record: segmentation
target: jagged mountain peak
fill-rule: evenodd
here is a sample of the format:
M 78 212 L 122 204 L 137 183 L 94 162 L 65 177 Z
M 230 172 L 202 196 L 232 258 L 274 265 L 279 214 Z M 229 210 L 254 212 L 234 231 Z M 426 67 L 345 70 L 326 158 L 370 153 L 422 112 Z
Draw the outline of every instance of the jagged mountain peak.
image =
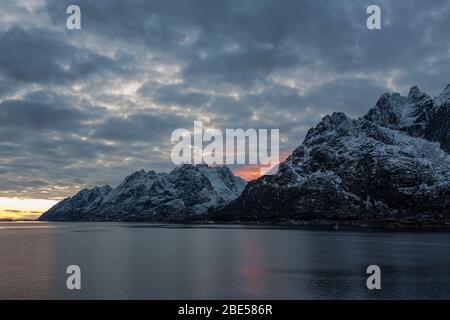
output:
M 196 175 L 208 181 L 209 185 L 220 194 L 223 199 L 230 201 L 239 195 L 245 186 L 245 181 L 239 177 L 233 175 L 232 171 L 226 166 L 209 166 L 203 163 L 194 165 L 190 164 L 184 164 L 172 170 L 170 174 L 182 178 L 189 177 L 193 175 Z
M 258 178 L 247 185 L 226 167 L 184 164 L 167 173 L 138 171 L 129 176 L 115 189 L 104 187 L 104 193 L 95 188 L 61 202 L 42 216 L 40 220 L 62 220 L 169 221 L 214 212 L 211 219 L 248 219 L 254 221 L 284 221 L 292 219 L 322 221 L 350 221 L 368 218 L 399 218 L 404 217 L 435 222 L 450 221 L 450 185 L 450 103 L 442 103 L 450 92 L 450 85 L 438 98 L 433 99 L 413 86 L 406 97 L 394 92 L 383 94 L 372 109 L 362 118 L 352 119 L 340 112 L 324 116 L 316 126 L 308 131 L 304 141 L 280 166 L 277 174 Z
M 432 99 L 428 94 L 424 93 L 416 86 L 412 87 L 409 92 L 408 97 L 404 97 L 397 93 L 382 95 L 375 106 L 364 116 L 365 119 L 386 128 L 402 131 L 413 137 L 421 137 L 431 141 L 439 142 L 443 150 L 450 153 L 450 85 L 448 85 L 439 97 Z
M 447 84 L 443 91 L 440 95 L 450 95 L 450 84 Z
M 450 99 L 450 84 L 448 84 L 435 100 L 437 104 L 442 104 L 449 101 Z
M 113 190 L 113 188 L 112 187 L 108 185 L 103 185 L 105 186 L 98 187 L 94 187 L 94 189 L 99 191 L 100 193 L 105 194 L 106 194 Z
M 234 176 L 227 166 L 219 167 L 210 167 L 206 165 L 191 165 L 187 164 L 176 168 L 169 173 L 158 173 L 151 171 L 139 170 L 126 177 L 121 184 L 114 189 L 108 186 L 82 190 L 74 196 L 63 200 L 41 216 L 39 220 L 68 220 L 131 221 L 151 221 L 163 219 L 181 219 L 192 214 L 199 214 L 222 207 L 240 195 L 245 186 L 245 182 L 241 178 Z
M 308 130 L 305 138 L 305 142 L 311 141 L 315 139 L 316 137 L 321 136 L 325 133 L 334 131 L 342 127 L 347 127 L 352 123 L 352 119 L 348 118 L 344 113 L 340 112 L 335 112 L 330 115 L 324 116 L 320 122 L 314 127 Z
M 156 173 L 156 172 L 152 170 L 146 171 L 143 169 L 139 169 L 141 170 L 136 171 L 125 178 L 125 179 L 130 178 L 135 178 L 143 176 L 151 175 L 155 175 Z
M 412 86 L 408 94 L 407 99 L 409 102 L 414 103 L 424 100 L 430 100 L 431 98 L 429 95 L 421 91 L 417 86 Z
M 105 186 L 96 186 L 92 188 L 87 188 L 83 189 L 74 196 L 75 197 L 84 197 L 93 195 L 98 196 L 104 196 L 111 192 L 113 190 L 111 186 L 107 185 L 103 185 Z
M 321 122 L 319 124 L 325 125 L 331 128 L 334 128 L 340 125 L 344 122 L 348 121 L 350 119 L 342 112 L 335 112 L 330 115 L 327 115 L 323 117 Z
M 174 168 L 170 173 L 171 174 L 176 174 L 193 171 L 193 172 L 197 172 L 201 174 L 205 174 L 209 172 L 216 172 L 222 174 L 222 175 L 233 176 L 237 179 L 242 179 L 234 176 L 232 172 L 228 167 L 224 165 L 220 165 L 210 166 L 205 163 L 201 163 L 203 164 L 183 164 L 179 166 Z
M 407 102 L 407 98 L 404 97 L 397 93 L 389 94 L 391 93 L 384 93 L 379 99 L 376 104 L 364 117 L 368 120 L 376 123 L 383 126 L 387 126 L 398 125 L 401 121 L 405 113 L 403 112 Z
M 186 163 L 176 167 L 170 172 L 171 174 L 180 172 L 193 171 L 199 171 L 200 167 L 201 168 L 213 169 L 215 167 L 210 167 L 206 164 L 205 163 L 197 164 L 192 164 Z
M 364 118 L 379 125 L 393 129 L 413 132 L 421 129 L 428 118 L 428 114 L 434 106 L 433 101 L 429 95 L 423 92 L 416 86 L 415 86 L 410 89 L 407 97 L 402 96 L 398 93 L 388 94 L 390 93 L 383 94 L 372 109 L 371 108 Z
M 441 223 L 450 221 L 450 154 L 450 105 L 438 105 L 427 95 L 414 86 L 406 97 L 394 92 L 383 94 L 372 109 L 362 118 L 354 120 L 341 113 L 335 113 L 326 116 L 313 128 L 309 130 L 305 139 L 279 167 L 278 174 L 271 176 L 264 176 L 249 183 L 241 195 L 216 215 L 224 219 L 235 219 L 255 221 L 309 221 L 315 223 L 349 221 L 371 219 L 398 219 L 415 217 L 419 222 L 430 221 Z
M 149 171 L 147 172 L 143 169 L 140 170 L 135 172 L 127 176 L 119 186 L 117 187 L 115 191 L 143 185 L 151 184 L 156 179 L 158 179 L 158 175 L 153 171 Z

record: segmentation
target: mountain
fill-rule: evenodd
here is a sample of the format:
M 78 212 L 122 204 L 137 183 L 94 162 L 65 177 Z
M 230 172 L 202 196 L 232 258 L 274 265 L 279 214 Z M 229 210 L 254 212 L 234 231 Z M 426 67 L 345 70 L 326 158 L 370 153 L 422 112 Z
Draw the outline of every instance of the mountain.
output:
M 247 184 L 241 196 L 214 214 L 214 219 L 220 221 L 282 222 L 313 224 L 344 222 L 359 224 L 363 221 L 377 224 L 450 225 L 450 84 L 441 95 L 433 99 L 413 86 L 406 98 L 397 93 L 382 95 L 375 106 L 363 117 L 353 120 L 341 112 L 326 116 L 313 128 L 309 130 L 303 142 L 280 166 L 276 175 L 261 177 Z
M 438 97 L 432 98 L 415 87 L 411 88 L 407 98 L 397 93 L 382 95 L 374 107 L 362 118 L 352 119 L 339 112 L 326 116 L 313 128 L 309 130 L 302 144 L 281 164 L 276 174 L 261 177 L 245 185 L 244 181 L 234 176 L 227 167 L 216 167 L 184 165 L 168 173 L 160 173 L 139 171 L 129 176 L 115 189 L 108 186 L 82 190 L 74 196 L 63 200 L 41 216 L 38 220 L 63 221 L 206 221 L 227 222 L 244 221 L 260 223 L 327 224 L 371 225 L 380 226 L 450 226 L 450 84 Z
M 239 196 L 245 186 L 245 182 L 232 174 L 228 167 L 209 167 L 205 165 L 199 165 L 195 166 L 186 164 L 176 168 L 169 173 L 156 173 L 152 171 L 146 172 L 142 170 L 134 173 L 126 178 L 115 190 L 109 186 L 98 187 L 82 190 L 74 196 L 63 200 L 42 215 L 38 220 L 45 221 L 164 221 L 183 219 L 190 215 L 203 214 L 220 208 Z
M 420 137 L 432 142 L 439 142 L 442 149 L 448 153 L 450 152 L 450 85 L 448 85 L 442 93 L 437 97 L 433 99 L 425 93 L 421 92 L 417 87 L 412 87 L 407 97 L 403 97 L 397 93 L 391 94 L 386 93 L 380 98 L 375 107 L 370 110 L 364 118 L 374 123 L 387 128 L 404 132 L 413 137 Z

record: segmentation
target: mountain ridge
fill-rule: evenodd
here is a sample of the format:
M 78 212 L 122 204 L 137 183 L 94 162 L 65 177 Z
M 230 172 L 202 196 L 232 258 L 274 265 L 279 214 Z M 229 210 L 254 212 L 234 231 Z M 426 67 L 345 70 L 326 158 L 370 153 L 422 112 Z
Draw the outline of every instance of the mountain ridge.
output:
M 276 175 L 263 176 L 250 182 L 246 185 L 232 174 L 228 168 L 214 169 L 204 166 L 184 165 L 167 173 L 138 171 L 129 176 L 116 189 L 106 186 L 82 191 L 73 197 L 64 200 L 44 214 L 39 220 L 52 220 L 60 212 L 74 220 L 188 222 L 233 222 L 306 224 L 363 223 L 375 221 L 420 225 L 450 225 L 450 84 L 439 96 L 432 98 L 414 85 L 406 97 L 396 93 L 384 93 L 373 107 L 361 118 L 351 119 L 340 111 L 324 117 L 316 126 L 309 129 L 303 141 L 280 166 Z M 177 186 L 173 193 L 174 181 Z
M 406 98 L 397 93 L 382 95 L 374 107 L 364 116 L 357 119 L 350 119 L 343 113 L 337 112 L 326 116 L 314 127 L 309 130 L 303 142 L 279 167 L 278 174 L 271 176 L 264 176 L 248 183 L 242 194 L 214 215 L 214 219 L 226 221 L 313 223 L 317 224 L 343 222 L 381 220 L 412 221 L 416 224 L 450 224 L 450 111 L 450 85 L 434 100 L 414 86 Z
M 143 169 L 135 172 L 128 176 L 114 189 L 109 186 L 97 187 L 82 190 L 72 197 L 66 198 L 39 217 L 39 221 L 149 221 L 165 219 L 182 219 L 189 215 L 200 214 L 222 207 L 240 194 L 245 184 L 241 178 L 234 176 L 228 167 L 209 167 L 205 165 L 190 165 L 186 164 L 174 169 L 169 173 L 157 173 L 151 170 L 147 172 Z

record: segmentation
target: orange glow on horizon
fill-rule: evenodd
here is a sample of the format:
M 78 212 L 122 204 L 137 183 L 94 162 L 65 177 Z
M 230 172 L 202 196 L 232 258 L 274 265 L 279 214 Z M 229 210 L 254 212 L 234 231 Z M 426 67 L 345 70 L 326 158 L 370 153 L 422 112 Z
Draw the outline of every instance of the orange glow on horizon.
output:
M 237 168 L 233 170 L 233 173 L 246 181 L 249 181 L 254 180 L 262 176 L 261 169 L 260 171 L 261 166 L 253 164 L 254 165 L 244 165 Z
M 5 219 L 19 220 L 24 219 L 37 219 L 41 214 L 49 209 L 59 201 L 54 200 L 40 199 L 26 199 L 14 198 L 0 197 L 0 220 Z M 265 168 L 260 165 L 243 165 L 233 169 L 233 173 L 238 176 L 247 181 L 250 181 L 258 178 L 263 175 L 261 168 Z M 287 150 L 280 152 L 279 162 L 284 161 L 291 154 L 292 150 Z
M 247 165 L 243 165 L 238 167 L 233 170 L 233 173 L 238 176 L 247 181 L 250 181 L 258 178 L 262 176 L 263 175 L 261 171 L 262 166 L 258 164 L 251 164 Z M 285 150 L 280 152 L 279 159 L 279 163 L 275 164 L 273 166 L 277 165 L 282 162 L 285 161 L 292 152 L 292 150 Z
M 54 200 L 36 199 L 26 199 L 12 198 L 0 197 L 0 219 L 10 219 L 14 220 L 25 219 L 35 219 L 50 208 L 58 202 Z

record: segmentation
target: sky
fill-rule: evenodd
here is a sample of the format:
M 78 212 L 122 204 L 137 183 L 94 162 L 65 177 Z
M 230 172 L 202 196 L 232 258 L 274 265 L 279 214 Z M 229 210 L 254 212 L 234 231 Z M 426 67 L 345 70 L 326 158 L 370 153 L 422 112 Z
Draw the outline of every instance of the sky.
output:
M 280 154 L 286 155 L 303 141 L 306 131 L 327 114 L 340 110 L 353 118 L 365 114 L 383 93 L 397 91 L 405 95 L 414 84 L 434 97 L 450 82 L 450 2 L 441 0 L 428 1 L 298 0 L 169 0 L 148 1 L 98 0 L 1 0 L 0 5 L 0 210 L 17 210 L 18 214 L 42 210 L 42 199 L 47 206 L 86 187 L 108 184 L 115 186 L 127 175 L 139 169 L 167 171 L 174 167 L 170 160 L 171 132 L 178 128 L 192 129 L 194 120 L 201 120 L 206 126 L 223 130 L 227 128 L 280 128 Z M 71 3 L 81 7 L 82 30 L 68 30 L 66 9 Z M 375 3 L 381 7 L 381 30 L 368 30 L 366 7 Z M 235 172 L 249 179 L 255 177 L 254 166 L 236 168 Z M 28 201 L 25 209 L 22 201 Z

